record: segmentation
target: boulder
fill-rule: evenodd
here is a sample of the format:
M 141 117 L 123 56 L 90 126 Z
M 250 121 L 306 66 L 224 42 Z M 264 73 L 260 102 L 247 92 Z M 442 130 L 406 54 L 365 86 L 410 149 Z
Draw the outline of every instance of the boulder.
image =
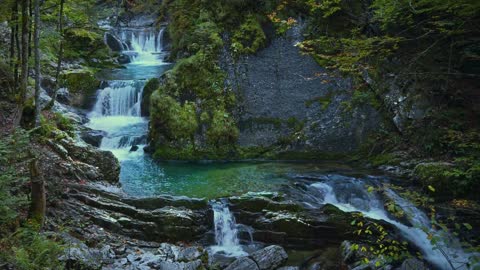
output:
M 57 101 L 63 104 L 70 105 L 71 103 L 71 96 L 67 88 L 61 88 L 57 90 L 57 94 L 56 99 Z
M 251 258 L 255 261 L 258 266 L 260 270 L 272 270 L 277 268 L 284 264 L 288 258 L 286 251 L 281 247 L 276 245 L 272 245 L 251 254 Z
M 117 183 L 119 179 L 120 170 L 120 166 L 119 162 L 116 158 L 111 152 L 107 151 L 103 151 L 85 143 L 77 142 L 69 138 L 65 138 L 60 141 L 60 143 L 68 152 L 71 157 L 85 163 L 98 167 L 103 176 L 103 180 L 112 183 Z
M 115 52 L 119 52 L 123 51 L 123 45 L 121 41 L 111 33 L 106 33 L 105 36 L 105 42 L 108 47 L 113 51 Z
M 247 257 L 242 257 L 237 259 L 227 267 L 226 266 L 225 270 L 259 270 L 259 268 L 257 264 L 251 259 Z
M 96 147 L 100 147 L 101 143 L 103 138 L 107 135 L 106 132 L 98 130 L 86 129 L 85 128 L 80 134 L 81 139 L 85 141 L 86 143 Z
M 425 263 L 421 261 L 416 258 L 409 258 L 404 261 L 400 267 L 395 270 L 427 270 L 429 269 Z
M 129 64 L 131 61 L 130 57 L 128 55 L 124 54 L 120 55 L 117 59 L 119 64 Z
M 129 152 L 134 152 L 138 151 L 139 147 L 137 145 L 133 145 L 130 149 Z

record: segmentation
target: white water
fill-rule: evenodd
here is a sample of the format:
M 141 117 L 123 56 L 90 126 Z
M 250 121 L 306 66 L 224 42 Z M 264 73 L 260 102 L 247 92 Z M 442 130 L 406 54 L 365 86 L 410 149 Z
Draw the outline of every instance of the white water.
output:
M 311 187 L 321 193 L 322 202 L 334 205 L 344 212 L 361 212 L 367 217 L 377 220 L 383 220 L 395 226 L 401 232 L 403 237 L 411 243 L 417 246 L 426 260 L 439 269 L 452 269 L 449 262 L 439 249 L 432 245 L 425 230 L 430 233 L 440 236 L 440 232 L 433 230 L 429 220 L 425 213 L 406 200 L 402 198 L 392 190 L 386 189 L 386 195 L 405 211 L 406 215 L 409 220 L 415 227 L 409 227 L 390 217 L 377 196 L 372 192 L 368 192 L 363 182 L 355 179 L 346 179 L 345 183 L 327 182 L 312 183 Z M 468 262 L 468 256 L 460 247 L 458 241 L 452 241 L 453 237 L 443 234 L 444 243 L 437 243 L 445 253 L 456 269 L 467 269 L 465 263 Z
M 156 66 L 163 63 L 161 60 L 159 63 L 159 55 L 163 50 L 163 45 L 162 40 L 164 32 L 164 27 L 159 31 L 154 31 L 151 29 L 126 29 L 121 31 L 120 35 L 123 41 L 125 41 L 125 49 L 124 53 L 130 56 L 133 65 L 148 66 Z
M 209 247 L 213 253 L 221 253 L 227 256 L 236 257 L 245 256 L 249 254 L 244 251 L 240 245 L 238 237 L 238 231 L 234 216 L 231 213 L 226 203 L 221 201 L 215 201 L 211 203 L 211 205 L 214 212 L 214 221 L 215 235 L 216 245 Z
M 138 158 L 143 156 L 143 149 L 146 143 L 146 135 L 148 127 L 148 119 L 141 117 L 141 99 L 145 80 L 129 80 L 126 77 L 125 80 L 115 80 L 105 82 L 108 86 L 98 91 L 96 102 L 92 111 L 89 115 L 90 120 L 88 127 L 98 130 L 104 130 L 108 135 L 102 139 L 100 148 L 106 150 L 110 151 L 121 161 Z M 163 30 L 157 31 L 150 29 L 122 29 L 119 35 L 125 49 L 124 53 L 131 56 L 132 63 L 125 68 L 132 71 L 133 74 L 146 71 L 138 66 L 160 66 L 165 64 L 161 58 L 161 54 L 163 46 L 162 41 Z M 138 151 L 130 151 L 133 146 L 138 146 Z

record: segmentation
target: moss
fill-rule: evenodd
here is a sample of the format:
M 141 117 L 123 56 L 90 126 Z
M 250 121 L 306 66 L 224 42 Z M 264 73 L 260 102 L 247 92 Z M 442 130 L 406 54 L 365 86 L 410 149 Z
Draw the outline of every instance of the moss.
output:
M 330 105 L 332 101 L 333 95 L 334 94 L 330 93 L 324 96 L 311 99 L 306 101 L 305 104 L 306 107 L 309 108 L 315 103 L 319 103 L 321 107 L 322 110 L 326 110 Z
M 469 187 L 462 182 L 465 178 L 465 172 L 452 164 L 441 162 L 434 162 L 430 163 L 424 163 L 416 165 L 414 172 L 414 176 L 419 179 L 425 188 L 430 191 L 432 186 L 434 190 L 433 195 L 440 199 L 444 199 L 453 195 L 457 197 L 465 195 L 469 190 L 464 190 Z
M 231 48 L 233 52 L 237 55 L 248 54 L 252 54 L 256 52 L 261 48 L 265 46 L 266 40 L 265 34 L 262 29 L 260 24 L 257 19 L 254 15 L 248 15 L 244 22 L 233 34 Z
M 100 87 L 101 81 L 97 80 L 92 72 L 87 71 L 83 72 L 76 72 L 68 73 L 63 75 L 63 86 L 67 88 L 72 93 L 93 94 Z
M 397 165 L 400 163 L 401 159 L 391 153 L 384 153 L 386 154 L 381 154 L 374 156 L 370 158 L 370 162 L 371 162 L 373 166 L 378 167 L 378 166 L 387 164 L 390 165 Z
M 182 105 L 173 98 L 167 95 L 163 94 L 158 90 L 151 96 L 152 102 L 151 110 L 152 116 L 152 122 L 151 124 L 156 132 L 159 132 L 168 139 L 172 140 L 185 139 L 193 143 L 193 137 L 198 126 L 196 114 L 195 105 L 190 102 L 186 102 Z
M 158 89 L 160 87 L 160 83 L 159 79 L 155 78 L 153 78 L 148 81 L 144 87 L 142 94 L 141 109 L 141 115 L 144 116 L 149 116 L 150 114 L 150 98 L 154 91 Z
M 237 140 L 239 135 L 239 131 L 234 120 L 231 115 L 223 110 L 219 109 L 214 111 L 211 121 L 206 134 L 208 143 L 216 147 L 223 145 L 234 145 Z

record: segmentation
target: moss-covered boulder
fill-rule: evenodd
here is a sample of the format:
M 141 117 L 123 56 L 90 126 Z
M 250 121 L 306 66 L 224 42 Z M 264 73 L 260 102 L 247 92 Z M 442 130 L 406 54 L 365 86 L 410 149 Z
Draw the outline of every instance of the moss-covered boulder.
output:
M 150 116 L 150 98 L 154 91 L 158 89 L 160 87 L 160 83 L 159 79 L 155 78 L 153 78 L 148 81 L 144 87 L 142 94 L 141 107 L 141 115 L 144 116 Z
M 66 73 L 63 77 L 63 87 L 68 89 L 72 98 L 71 105 L 77 107 L 85 109 L 90 109 L 93 104 L 94 104 L 96 91 L 99 89 L 101 82 L 94 76 L 93 72 L 87 71 L 80 71 L 78 72 L 74 72 Z
M 456 192 L 454 191 L 459 189 L 456 186 L 456 179 L 455 168 L 454 164 L 445 162 L 430 162 L 426 163 L 421 163 L 416 166 L 414 170 L 414 175 L 420 182 L 425 188 L 433 192 L 436 197 L 443 197 L 448 196 Z

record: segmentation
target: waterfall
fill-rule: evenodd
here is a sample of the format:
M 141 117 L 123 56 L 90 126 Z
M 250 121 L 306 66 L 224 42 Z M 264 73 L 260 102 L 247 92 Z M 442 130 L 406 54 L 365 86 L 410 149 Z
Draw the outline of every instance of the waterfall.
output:
M 130 29 L 123 29 L 117 34 L 127 46 L 124 45 L 125 49 L 123 53 L 129 56 L 131 60 L 132 64 L 144 66 L 154 66 L 159 64 L 159 55 L 163 50 L 163 44 L 162 42 L 165 29 L 163 27 L 158 31 L 149 28 L 145 29 Z
M 107 82 L 108 86 L 104 89 L 98 92 L 97 99 L 92 113 L 91 114 L 92 117 L 107 116 L 140 116 L 141 96 L 145 82 L 141 81 L 135 81 L 132 80 L 128 81 L 115 81 Z
M 415 227 L 409 227 L 396 220 L 392 219 L 385 209 L 380 199 L 372 192 L 368 192 L 363 181 L 359 181 L 355 179 L 347 178 L 342 181 L 339 178 L 334 181 L 314 183 L 309 186 L 316 193 L 320 193 L 320 202 L 334 205 L 344 212 L 361 212 L 367 217 L 377 220 L 383 220 L 395 226 L 401 232 L 402 236 L 420 249 L 426 260 L 439 269 L 450 269 L 449 263 L 440 250 L 436 249 L 430 242 L 428 233 L 419 228 L 427 228 L 435 235 L 440 236 L 439 232 L 433 230 L 429 220 L 425 213 L 406 200 L 402 198 L 392 190 L 388 189 L 384 193 L 405 211 L 409 220 Z M 461 248 L 458 241 L 447 241 L 442 246 L 443 251 L 451 258 L 454 258 L 453 263 L 456 269 L 467 269 L 460 267 L 466 262 L 468 262 L 468 256 Z M 453 237 L 449 236 L 441 235 L 445 241 L 453 239 Z
M 215 201 L 211 203 L 211 205 L 214 212 L 214 219 L 215 237 L 216 245 L 211 247 L 212 253 L 222 253 L 228 256 L 237 257 L 247 255 L 247 254 L 242 248 L 239 243 L 237 225 L 234 217 L 230 211 L 226 202 L 224 201 Z
M 148 128 L 148 120 L 141 117 L 141 104 L 142 94 L 146 81 L 144 80 L 128 80 L 129 75 L 135 78 L 135 74 L 152 74 L 151 77 L 155 76 L 155 67 L 164 65 L 160 54 L 163 49 L 162 38 L 164 31 L 163 27 L 160 31 L 152 28 L 144 28 L 140 29 L 132 28 L 126 28 L 117 30 L 116 36 L 120 38 L 124 49 L 123 53 L 131 58 L 131 63 L 126 66 L 126 76 L 118 76 L 124 80 L 118 80 L 106 81 L 107 87 L 98 91 L 95 105 L 89 116 L 90 121 L 88 126 L 93 129 L 106 131 L 107 136 L 102 139 L 100 148 L 111 151 L 121 161 L 140 157 L 143 153 L 143 148 L 146 143 L 146 136 Z M 132 148 L 132 146 L 139 146 L 136 152 L 136 147 Z

